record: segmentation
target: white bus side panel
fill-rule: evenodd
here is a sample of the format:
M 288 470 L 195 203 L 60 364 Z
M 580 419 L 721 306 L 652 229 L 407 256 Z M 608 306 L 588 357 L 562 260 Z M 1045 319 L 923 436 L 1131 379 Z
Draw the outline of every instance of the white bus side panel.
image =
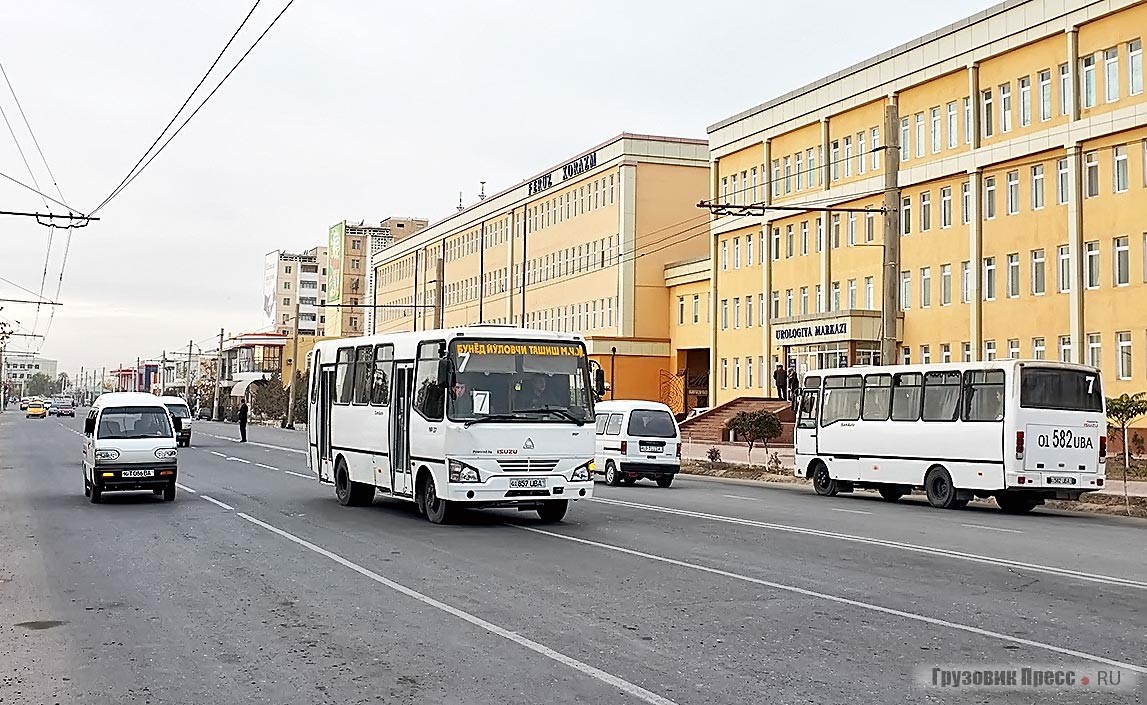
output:
M 362 405 L 333 405 L 330 428 L 333 454 L 336 459 L 341 457 L 346 464 L 351 481 L 390 488 L 390 477 L 385 408 Z

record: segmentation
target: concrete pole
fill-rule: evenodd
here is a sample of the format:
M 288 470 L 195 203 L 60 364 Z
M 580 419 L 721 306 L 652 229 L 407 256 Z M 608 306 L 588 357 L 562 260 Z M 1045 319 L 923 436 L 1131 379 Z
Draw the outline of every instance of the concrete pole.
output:
M 185 387 L 186 399 L 189 411 L 192 407 L 192 353 L 193 341 L 189 341 L 188 349 L 187 366 L 185 377 Z
M 298 368 L 298 350 L 300 303 L 298 298 L 296 298 L 294 321 L 293 348 L 291 361 L 290 378 L 288 382 L 289 390 L 288 406 L 285 424 L 285 428 L 290 429 L 294 429 L 294 409 L 296 397 L 296 376 Z
M 900 149 L 898 128 L 899 122 L 898 105 L 891 101 L 886 107 L 885 120 L 886 144 L 885 149 L 884 200 L 883 254 L 881 365 L 897 364 L 896 356 L 898 336 L 897 326 L 899 298 L 900 220 L 901 195 L 898 180 Z
M 222 327 L 219 336 L 219 346 L 217 354 L 217 361 L 216 380 L 214 393 L 213 410 L 213 421 L 222 421 L 221 404 L 220 394 L 222 379 L 222 373 L 223 353 L 222 349 L 224 333 Z

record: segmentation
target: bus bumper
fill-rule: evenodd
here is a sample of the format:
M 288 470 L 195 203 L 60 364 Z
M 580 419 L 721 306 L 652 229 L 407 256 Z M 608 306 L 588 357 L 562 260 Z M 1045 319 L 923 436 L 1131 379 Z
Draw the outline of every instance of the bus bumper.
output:
M 525 476 L 490 476 L 482 483 L 464 483 L 452 482 L 447 485 L 447 493 L 441 498 L 456 502 L 506 506 L 521 503 L 534 503 L 544 500 L 567 500 L 588 499 L 592 497 L 594 484 L 592 480 L 574 482 L 559 474 L 529 477 Z
M 1006 490 L 1036 491 L 1049 497 L 1054 496 L 1063 499 L 1075 498 L 1082 493 L 1102 490 L 1105 485 L 1105 477 L 1103 473 L 1040 472 L 1018 471 L 1005 474 Z

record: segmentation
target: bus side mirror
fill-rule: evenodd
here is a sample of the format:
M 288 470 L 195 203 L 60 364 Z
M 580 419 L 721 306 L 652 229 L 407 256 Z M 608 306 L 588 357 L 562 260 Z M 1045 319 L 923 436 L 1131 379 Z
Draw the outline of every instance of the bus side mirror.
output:
M 88 417 L 90 418 L 85 419 L 84 430 L 85 435 L 93 435 L 95 431 L 95 418 Z
M 437 384 L 442 389 L 446 389 L 450 384 L 451 367 L 449 358 L 443 357 L 438 360 L 437 375 Z
M 594 371 L 594 391 L 596 395 L 600 397 L 605 393 L 606 387 L 604 370 L 600 367 L 597 367 Z
M 182 431 L 182 417 L 173 417 L 173 421 L 176 432 Z

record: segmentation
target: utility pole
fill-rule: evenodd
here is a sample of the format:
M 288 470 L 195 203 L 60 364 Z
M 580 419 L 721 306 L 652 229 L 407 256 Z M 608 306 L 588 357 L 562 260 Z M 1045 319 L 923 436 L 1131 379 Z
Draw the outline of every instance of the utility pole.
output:
M 883 255 L 881 365 L 896 364 L 898 334 L 897 325 L 899 306 L 899 271 L 901 227 L 900 218 L 901 194 L 898 182 L 900 156 L 898 107 L 894 102 L 886 105 L 885 118 L 885 149 Z
M 191 382 L 192 370 L 192 353 L 193 341 L 189 340 L 187 363 L 187 368 L 185 378 L 185 387 L 186 399 L 189 410 L 193 408 L 192 403 L 192 386 Z
M 223 352 L 222 350 L 224 331 L 221 327 L 219 338 L 219 346 L 217 356 L 217 365 L 213 406 L 213 421 L 222 421 L 220 393 L 222 378 L 222 372 Z
M 164 350 L 161 354 L 161 363 L 158 378 L 158 380 L 160 395 L 163 395 L 166 390 L 166 351 Z
M 294 430 L 294 410 L 296 395 L 295 383 L 298 366 L 298 349 L 299 327 L 300 303 L 299 299 L 296 295 L 294 322 L 293 347 L 290 372 L 289 389 L 288 406 L 285 424 L 285 428 Z
M 141 374 L 140 370 L 141 364 L 141 358 L 137 357 L 137 364 L 133 375 L 132 386 L 133 387 L 132 391 L 139 392 L 140 390 L 140 378 Z

